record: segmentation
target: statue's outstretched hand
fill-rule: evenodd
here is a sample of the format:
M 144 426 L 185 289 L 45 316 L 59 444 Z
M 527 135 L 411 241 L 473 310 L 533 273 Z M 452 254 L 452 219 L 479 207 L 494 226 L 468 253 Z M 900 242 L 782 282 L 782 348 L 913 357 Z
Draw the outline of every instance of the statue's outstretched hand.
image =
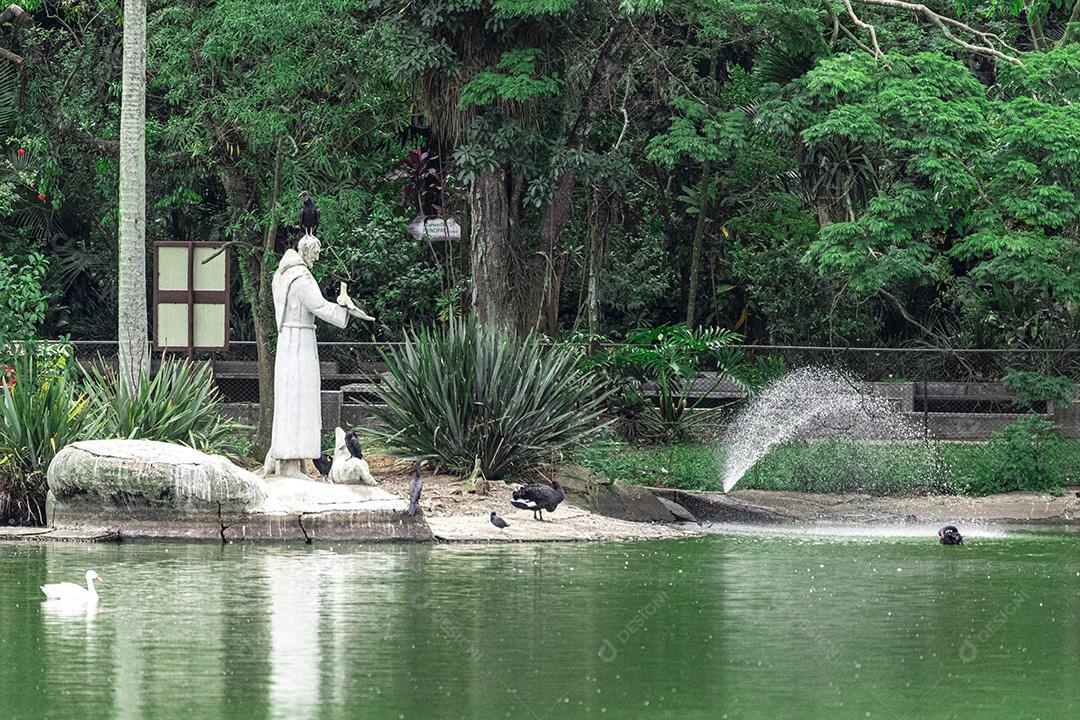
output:
M 375 318 L 367 314 L 357 307 L 354 302 L 348 294 L 345 282 L 340 282 L 339 287 L 339 295 L 337 299 L 338 304 L 346 308 L 349 315 L 364 320 L 374 322 Z
M 364 320 L 373 322 L 377 319 L 367 314 L 359 308 L 353 307 L 355 308 L 348 308 L 347 313 L 352 316 Z

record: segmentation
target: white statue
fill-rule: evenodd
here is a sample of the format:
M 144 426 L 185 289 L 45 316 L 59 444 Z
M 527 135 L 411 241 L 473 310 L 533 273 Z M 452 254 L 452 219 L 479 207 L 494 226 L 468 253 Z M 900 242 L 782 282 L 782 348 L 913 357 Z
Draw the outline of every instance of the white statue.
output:
M 271 282 L 278 333 L 274 377 L 274 409 L 271 447 L 264 462 L 264 474 L 306 478 L 303 461 L 321 456 L 321 381 L 314 320 L 318 318 L 338 327 L 346 327 L 349 316 L 371 321 L 375 320 L 354 305 L 343 284 L 336 304 L 326 301 L 310 269 L 320 255 L 320 241 L 313 235 L 307 234 L 299 241 L 297 250 L 287 249 Z

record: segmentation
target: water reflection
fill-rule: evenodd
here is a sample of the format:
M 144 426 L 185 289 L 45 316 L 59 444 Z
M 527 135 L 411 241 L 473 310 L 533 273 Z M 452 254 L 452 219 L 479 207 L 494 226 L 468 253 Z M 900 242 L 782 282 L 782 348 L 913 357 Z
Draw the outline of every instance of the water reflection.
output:
M 398 718 L 449 719 L 629 717 L 706 718 L 805 718 L 907 717 L 918 707 L 921 717 L 1068 717 L 1080 698 L 1070 674 L 1080 656 L 1080 644 L 1068 629 L 1080 621 L 1080 557 L 1075 539 L 987 540 L 957 549 L 907 541 L 840 542 L 835 539 L 738 536 L 671 542 L 567 545 L 303 548 L 280 546 L 72 546 L 0 547 L 0 718 Z M 80 573 L 94 565 L 111 581 L 92 615 L 40 602 L 39 584 Z

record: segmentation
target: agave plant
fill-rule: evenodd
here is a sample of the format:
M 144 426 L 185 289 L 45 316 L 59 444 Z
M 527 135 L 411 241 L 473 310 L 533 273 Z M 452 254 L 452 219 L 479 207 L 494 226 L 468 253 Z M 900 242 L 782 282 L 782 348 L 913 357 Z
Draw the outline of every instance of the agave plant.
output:
M 377 392 L 384 405 L 372 407 L 372 412 L 386 422 L 387 429 L 369 431 L 397 456 L 434 461 L 453 472 L 464 474 L 478 465 L 485 478 L 495 480 L 542 465 L 599 432 L 603 395 L 594 375 L 578 368 L 581 350 L 565 346 L 545 347 L 535 335 L 519 338 L 479 326 L 475 319 L 453 319 L 445 326 L 407 334 L 404 344 L 383 353 L 389 372 Z
M 0 497 L 0 516 L 16 522 L 31 524 L 43 524 L 47 468 L 55 454 L 66 445 L 85 436 L 89 427 L 89 406 L 86 396 L 80 392 L 70 362 L 70 354 L 63 349 L 29 343 L 20 343 L 2 354 L 8 358 L 0 372 Z
M 97 437 L 133 439 L 138 438 L 183 444 L 202 451 L 233 455 L 233 443 L 238 432 L 250 428 L 223 416 L 224 402 L 216 386 L 210 364 L 194 364 L 185 359 L 163 358 L 156 373 L 146 375 L 136 389 L 121 382 L 115 370 L 95 366 L 84 372 L 86 389 L 94 411 L 93 430 Z

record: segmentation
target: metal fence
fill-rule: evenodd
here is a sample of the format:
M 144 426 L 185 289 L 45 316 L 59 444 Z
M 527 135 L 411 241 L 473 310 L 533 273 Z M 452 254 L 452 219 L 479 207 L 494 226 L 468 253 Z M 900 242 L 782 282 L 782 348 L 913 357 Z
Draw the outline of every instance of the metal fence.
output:
M 968 439 L 985 437 L 1023 413 L 1036 412 L 1053 419 L 1061 426 L 1080 426 L 1070 407 L 1039 401 L 1021 406 L 1000 382 L 1010 370 L 1032 371 L 1080 382 L 1080 350 L 976 349 L 950 350 L 914 348 L 884 348 L 742 345 L 737 349 L 745 361 L 785 372 L 809 366 L 841 369 L 858 381 L 878 384 L 879 391 L 895 400 L 902 411 L 918 415 L 928 435 L 944 438 Z M 362 404 L 373 399 L 372 390 L 384 368 L 381 353 L 398 343 L 344 342 L 322 342 L 318 344 L 324 391 L 342 391 L 343 404 Z M 229 404 L 253 404 L 259 402 L 256 342 L 233 342 L 227 352 L 196 356 L 197 360 L 213 362 L 217 386 Z M 75 342 L 76 355 L 82 361 L 116 362 L 116 341 Z M 719 387 L 704 379 L 701 387 L 715 394 L 716 404 L 725 404 L 737 399 L 741 392 L 729 384 Z

